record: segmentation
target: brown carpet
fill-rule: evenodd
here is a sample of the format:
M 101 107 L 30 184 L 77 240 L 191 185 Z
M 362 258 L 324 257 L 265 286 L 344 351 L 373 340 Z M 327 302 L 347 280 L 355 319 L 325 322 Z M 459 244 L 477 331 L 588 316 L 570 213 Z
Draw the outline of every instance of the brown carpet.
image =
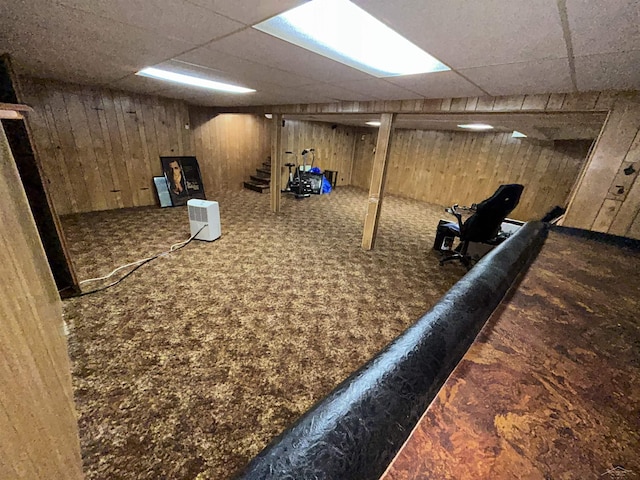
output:
M 71 330 L 70 341 L 75 392 L 80 418 L 81 444 L 87 479 L 226 479 L 243 466 L 275 436 L 422 315 L 466 272 L 460 265 L 439 266 L 431 248 L 438 219 L 447 216 L 439 206 L 392 197 L 385 198 L 376 250 L 367 253 L 360 248 L 366 193 L 352 187 L 342 187 L 330 194 L 300 201 L 285 196 L 280 216 L 269 213 L 269 196 L 247 191 L 218 194 L 223 235 L 216 243 L 194 242 L 174 254 L 153 261 L 110 290 L 64 302 L 65 316 Z M 154 254 L 189 236 L 186 208 L 140 208 L 76 215 L 62 219 L 80 279 L 106 274 L 116 266 Z
M 496 311 L 440 392 L 383 479 L 392 480 L 449 479 L 456 480 L 533 479 L 640 479 L 640 324 L 638 317 L 640 298 L 640 256 L 638 252 L 552 231 L 540 254 L 515 290 Z

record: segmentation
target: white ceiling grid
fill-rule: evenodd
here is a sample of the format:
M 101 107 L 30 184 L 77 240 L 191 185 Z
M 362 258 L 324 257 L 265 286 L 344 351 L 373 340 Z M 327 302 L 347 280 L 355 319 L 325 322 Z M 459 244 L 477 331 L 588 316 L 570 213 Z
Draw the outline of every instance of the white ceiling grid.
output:
M 340 100 L 364 101 L 567 92 L 574 91 L 573 74 L 579 91 L 640 88 L 640 0 L 481 0 L 352 0 L 358 5 L 452 68 L 452 71 L 379 79 L 251 28 L 255 24 L 305 2 L 299 0 L 16 0 L 2 2 L 0 9 L 0 51 L 9 53 L 21 74 L 180 98 L 196 104 L 226 106 L 329 102 Z M 205 91 L 135 76 L 136 70 L 172 60 L 200 65 L 214 79 L 255 88 L 257 93 L 242 95 Z M 573 58 L 569 60 L 566 38 L 571 42 Z

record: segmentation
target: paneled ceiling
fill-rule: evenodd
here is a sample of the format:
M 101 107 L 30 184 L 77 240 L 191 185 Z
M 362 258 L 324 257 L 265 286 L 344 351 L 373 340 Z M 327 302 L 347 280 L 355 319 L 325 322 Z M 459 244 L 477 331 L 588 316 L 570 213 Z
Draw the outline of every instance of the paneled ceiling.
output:
M 305 2 L 296 0 L 3 0 L 0 10 L 0 52 L 9 52 L 19 73 L 33 76 L 179 98 L 199 105 L 232 106 L 327 102 L 339 100 L 385 100 L 568 92 L 615 89 L 640 89 L 640 1 L 634 0 L 352 0 L 358 5 L 452 68 L 452 71 L 379 79 L 250 28 L 255 24 Z M 196 64 L 208 77 L 257 89 L 256 93 L 241 95 L 217 93 L 134 76 L 139 69 L 167 61 Z

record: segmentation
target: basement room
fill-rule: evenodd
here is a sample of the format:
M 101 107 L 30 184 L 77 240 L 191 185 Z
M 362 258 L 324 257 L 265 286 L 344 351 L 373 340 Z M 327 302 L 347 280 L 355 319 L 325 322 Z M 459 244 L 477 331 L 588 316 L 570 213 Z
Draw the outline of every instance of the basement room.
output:
M 0 17 L 0 128 L 2 219 L 1 271 L 0 480 L 158 479 L 215 480 L 619 479 L 640 477 L 640 324 L 638 320 L 640 253 L 640 9 L 635 1 L 481 2 L 393 0 L 132 1 L 22 0 L 6 4 Z

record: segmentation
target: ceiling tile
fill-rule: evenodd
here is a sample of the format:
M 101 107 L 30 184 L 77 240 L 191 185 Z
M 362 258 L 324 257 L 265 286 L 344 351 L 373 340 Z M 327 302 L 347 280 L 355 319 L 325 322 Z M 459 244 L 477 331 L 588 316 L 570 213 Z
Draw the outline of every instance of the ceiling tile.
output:
M 454 71 L 446 71 L 421 74 L 392 77 L 385 79 L 389 82 L 417 93 L 427 98 L 450 98 L 469 97 L 486 95 L 487 94 L 470 82 L 466 80 Z
M 504 95 L 569 92 L 573 90 L 567 58 L 563 59 L 544 60 L 501 65 L 497 65 L 460 70 L 461 74 L 485 90 L 491 95 Z
M 178 85 L 170 85 L 167 89 L 160 91 L 158 95 L 174 98 L 182 99 L 194 104 L 205 105 L 216 105 L 225 106 L 285 104 L 321 102 L 329 102 L 336 101 L 330 98 L 304 92 L 300 92 L 291 88 L 282 88 L 275 86 L 270 90 L 261 90 L 254 93 L 244 94 L 234 94 Z
M 63 5 L 109 19 L 155 32 L 165 37 L 183 40 L 195 44 L 201 44 L 223 36 L 245 27 L 242 23 L 233 20 L 207 9 L 184 0 L 174 0 L 170 2 L 162 2 L 143 0 L 57 0 Z
M 556 0 L 484 0 L 478 3 L 459 0 L 353 0 L 442 61 L 461 71 L 464 78 L 453 71 L 378 79 L 250 28 L 244 27 L 302 4 L 305 0 L 175 0 L 169 3 L 156 0 L 16 0 L 3 2 L 0 18 L 0 47 L 12 55 L 18 72 L 29 75 L 86 84 L 103 84 L 140 93 L 175 95 L 206 102 L 216 101 L 236 104 L 331 102 L 335 100 L 399 99 L 474 96 L 482 94 L 471 82 L 493 95 L 564 92 L 572 90 Z M 640 10 L 637 0 L 566 0 L 579 90 L 640 88 L 638 77 L 640 58 Z M 224 96 L 177 87 L 131 75 L 142 67 L 158 64 L 173 58 L 207 67 L 232 83 L 245 84 L 260 91 L 249 96 Z
M 457 0 L 393 0 L 354 0 L 357 4 L 438 59 L 455 69 L 517 62 L 548 58 L 558 58 L 567 55 L 562 29 L 555 0 L 485 0 L 479 1 Z
M 31 51 L 18 47 L 11 49 L 12 63 L 18 74 L 41 78 L 45 78 L 67 82 L 85 84 L 100 84 L 106 81 L 115 80 L 128 72 L 105 60 L 95 57 L 79 66 L 74 65 L 74 58 L 58 54 L 59 64 L 53 65 L 49 61 L 50 55 L 56 55 L 55 47 L 49 50 L 41 49 L 36 55 Z
M 191 3 L 199 5 L 248 25 L 252 25 L 300 5 L 309 0 L 189 0 Z
M 364 73 L 269 35 L 253 29 L 247 29 L 211 43 L 210 47 L 215 50 L 239 57 L 253 62 L 287 71 L 303 76 L 312 78 L 317 82 L 323 82 L 364 79 L 372 77 Z
M 126 77 L 112 82 L 107 85 L 110 88 L 146 94 L 155 94 L 168 88 L 167 82 L 160 80 L 147 77 L 144 77 L 133 74 Z
M 574 56 L 582 56 L 596 54 L 640 50 L 640 3 L 636 0 L 567 0 L 567 12 L 573 47 Z
M 5 51 L 9 52 L 25 74 L 69 81 L 81 81 L 85 83 L 105 83 L 121 78 L 146 66 L 151 65 L 191 48 L 192 44 L 173 39 L 169 39 L 148 31 L 116 22 L 88 13 L 58 5 L 51 5 L 47 8 L 36 8 L 43 2 L 36 0 L 23 9 L 17 8 L 5 9 L 6 15 L 0 18 L 0 43 Z
M 299 86 L 294 89 L 298 92 L 305 93 L 311 95 L 321 96 L 335 100 L 354 101 L 363 101 L 376 100 L 377 98 L 355 89 L 348 89 L 325 83 L 318 83 L 310 85 Z
M 245 82 L 248 85 L 255 81 L 263 81 L 284 86 L 295 86 L 309 84 L 315 81 L 311 78 L 274 68 L 247 60 L 222 52 L 214 50 L 208 47 L 201 47 L 175 58 L 178 60 L 203 66 L 227 75 L 230 80 L 234 79 Z
M 263 104 L 275 104 L 318 103 L 335 102 L 335 99 L 327 96 L 323 96 L 316 93 L 310 93 L 293 89 L 274 89 L 270 91 L 261 91 L 246 97 L 247 101 L 251 102 L 250 105 Z
M 284 99 L 289 99 L 290 103 L 313 102 L 315 98 L 324 101 L 332 99 L 331 94 L 348 98 L 347 95 L 358 95 L 353 92 L 326 84 L 307 85 L 297 86 L 280 85 L 262 80 L 241 81 L 237 75 L 233 75 L 228 73 L 174 60 L 157 64 L 157 67 L 182 73 L 205 77 L 212 80 L 252 88 L 258 91 L 248 95 L 240 95 L 226 94 L 231 98 L 261 98 L 261 95 L 277 95 Z M 198 95 L 202 92 L 211 95 L 225 95 L 224 92 L 214 91 L 192 86 L 187 86 L 165 81 L 164 85 L 173 91 L 177 88 L 184 89 L 187 93 Z
M 640 50 L 637 50 L 629 52 L 575 57 L 575 65 L 578 88 L 581 91 L 606 90 L 612 89 L 627 90 L 640 90 Z
M 356 91 L 363 95 L 368 95 L 380 100 L 405 100 L 422 98 L 420 94 L 414 92 L 400 87 L 389 82 L 384 79 L 371 78 L 367 80 L 342 82 L 334 82 L 333 84 L 347 89 Z

